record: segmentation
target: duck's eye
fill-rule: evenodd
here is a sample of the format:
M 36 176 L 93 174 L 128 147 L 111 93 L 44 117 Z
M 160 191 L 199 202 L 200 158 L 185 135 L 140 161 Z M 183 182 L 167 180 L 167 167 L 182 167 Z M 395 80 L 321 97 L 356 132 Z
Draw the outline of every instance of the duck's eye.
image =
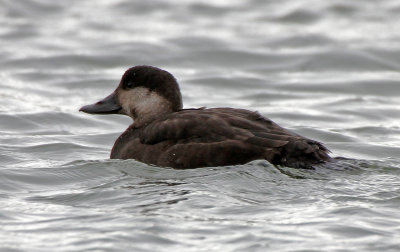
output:
M 126 88 L 133 88 L 134 86 L 134 82 L 129 82 L 126 84 Z

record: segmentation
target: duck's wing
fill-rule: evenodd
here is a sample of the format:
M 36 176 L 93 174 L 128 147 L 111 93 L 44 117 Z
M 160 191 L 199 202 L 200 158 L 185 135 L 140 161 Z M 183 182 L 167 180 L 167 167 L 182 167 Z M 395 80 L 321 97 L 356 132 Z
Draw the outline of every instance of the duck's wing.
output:
M 310 161 L 314 163 L 324 160 L 324 154 L 327 150 L 320 143 L 294 134 L 282 128 L 270 120 L 263 117 L 258 113 L 239 109 L 220 108 L 216 109 L 186 110 L 171 114 L 164 118 L 155 121 L 142 129 L 139 134 L 140 142 L 145 145 L 154 145 L 167 142 L 172 143 L 162 159 L 182 162 L 182 166 L 201 166 L 224 165 L 244 163 L 257 159 L 265 159 L 274 164 L 279 164 L 297 167 L 305 167 Z M 189 161 L 194 163 L 189 165 Z
M 281 145 L 272 157 L 272 159 L 266 159 L 274 164 L 282 165 L 299 168 L 312 168 L 312 164 L 314 164 L 333 160 L 329 155 L 330 151 L 320 142 L 302 136 L 283 128 L 269 119 L 264 117 L 257 112 L 254 112 L 242 109 L 224 108 L 209 109 L 219 113 L 227 114 L 226 118 L 229 122 L 229 115 L 234 114 L 241 118 L 245 119 L 244 121 L 240 120 L 232 120 L 230 124 L 237 127 L 250 129 L 251 133 L 255 135 L 246 140 L 255 144 L 261 144 L 270 143 L 277 140 L 281 143 L 286 142 L 285 144 Z M 249 123 L 258 125 L 256 128 L 248 125 Z M 262 125 L 261 131 L 258 126 Z
M 160 142 L 168 140 L 183 141 L 187 140 L 205 143 L 218 142 L 226 140 L 239 140 L 250 143 L 261 145 L 265 147 L 280 147 L 287 144 L 288 138 L 294 136 L 271 121 L 260 116 L 260 120 L 256 120 L 251 117 L 253 112 L 248 111 L 249 116 L 239 116 L 232 111 L 237 111 L 232 108 L 228 111 L 217 109 L 209 109 L 205 110 L 201 109 L 199 110 L 184 110 L 180 112 L 171 114 L 164 118 L 155 121 L 140 131 L 140 141 L 145 144 L 156 144 Z M 238 110 L 241 114 L 247 110 Z

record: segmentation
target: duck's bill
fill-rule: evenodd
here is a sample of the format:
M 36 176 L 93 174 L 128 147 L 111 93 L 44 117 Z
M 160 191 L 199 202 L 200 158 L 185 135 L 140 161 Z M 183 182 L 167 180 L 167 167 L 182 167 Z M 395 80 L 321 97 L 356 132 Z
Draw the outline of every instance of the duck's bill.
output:
M 79 111 L 80 111 L 91 114 L 118 114 L 121 109 L 121 107 L 117 102 L 116 98 L 115 93 L 112 93 L 112 94 L 101 100 L 96 103 L 88 105 L 81 107 Z

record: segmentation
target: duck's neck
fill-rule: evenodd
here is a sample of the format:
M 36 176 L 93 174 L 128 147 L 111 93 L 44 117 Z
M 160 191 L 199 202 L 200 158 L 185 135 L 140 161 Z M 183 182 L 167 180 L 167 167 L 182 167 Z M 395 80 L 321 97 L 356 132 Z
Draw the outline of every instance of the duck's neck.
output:
M 140 127 L 145 125 L 151 122 L 160 117 L 174 112 L 172 104 L 167 100 L 155 92 L 151 92 L 146 98 L 141 100 L 137 102 L 131 111 L 131 116 L 134 121 L 135 127 Z
M 137 128 L 140 127 L 144 126 L 161 117 L 168 114 L 173 113 L 172 109 L 167 109 L 166 107 L 160 106 L 154 106 L 153 104 L 153 106 L 143 110 L 139 108 L 137 108 L 133 111 L 133 115 L 132 119 L 134 120 L 133 126 Z

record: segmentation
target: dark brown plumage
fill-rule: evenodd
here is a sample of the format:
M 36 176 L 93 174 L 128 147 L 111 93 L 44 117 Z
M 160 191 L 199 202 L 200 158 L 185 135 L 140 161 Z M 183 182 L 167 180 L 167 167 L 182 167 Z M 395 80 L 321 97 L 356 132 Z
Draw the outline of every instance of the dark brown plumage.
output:
M 92 113 L 118 113 L 128 115 L 134 119 L 134 123 L 117 139 L 111 152 L 111 159 L 135 159 L 142 162 L 159 166 L 179 168 L 189 168 L 243 164 L 253 160 L 264 159 L 275 165 L 282 165 L 297 168 L 310 168 L 314 165 L 332 160 L 328 154 L 328 149 L 318 142 L 295 134 L 281 127 L 258 113 L 242 109 L 227 108 L 193 109 L 182 109 L 179 87 L 172 75 L 165 71 L 157 68 L 146 66 L 139 66 L 129 69 L 124 75 L 119 86 L 114 93 L 98 103 L 82 107 L 81 111 Z

